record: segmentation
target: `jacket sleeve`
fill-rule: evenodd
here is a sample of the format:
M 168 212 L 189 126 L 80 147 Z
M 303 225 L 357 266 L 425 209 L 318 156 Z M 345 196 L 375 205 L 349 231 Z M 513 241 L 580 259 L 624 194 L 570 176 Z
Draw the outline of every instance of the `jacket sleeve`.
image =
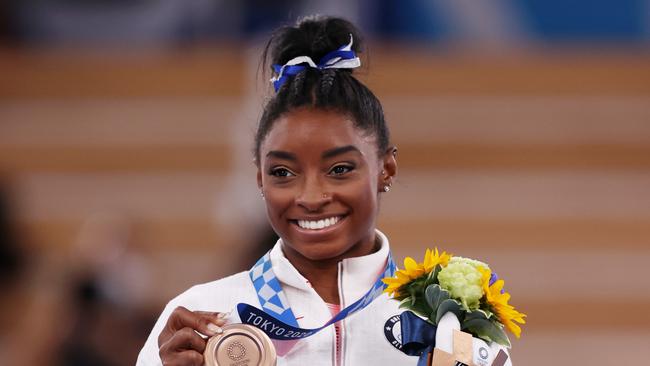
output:
M 173 302 L 169 302 L 156 322 L 137 358 L 136 366 L 154 366 L 163 365 L 159 355 L 158 338 L 159 335 L 163 329 L 171 313 L 176 306 Z

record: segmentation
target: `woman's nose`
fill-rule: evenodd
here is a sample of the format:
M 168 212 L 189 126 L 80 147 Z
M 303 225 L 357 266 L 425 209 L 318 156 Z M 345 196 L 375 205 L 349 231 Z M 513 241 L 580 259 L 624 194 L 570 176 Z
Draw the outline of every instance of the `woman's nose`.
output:
M 319 211 L 324 206 L 332 201 L 332 195 L 326 192 L 322 184 L 316 180 L 313 179 L 306 182 L 303 186 L 301 191 L 296 198 L 296 204 L 305 208 L 307 211 L 312 212 Z

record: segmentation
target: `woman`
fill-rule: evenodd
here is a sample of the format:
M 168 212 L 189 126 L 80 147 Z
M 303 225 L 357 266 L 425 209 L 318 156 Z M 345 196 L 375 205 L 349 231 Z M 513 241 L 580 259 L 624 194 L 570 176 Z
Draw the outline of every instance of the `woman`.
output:
M 357 312 L 314 334 L 298 341 L 277 343 L 280 365 L 395 365 L 416 364 L 418 359 L 400 352 L 396 334 L 391 329 L 389 320 L 400 314 L 397 302 L 376 291 L 369 291 L 391 264 L 388 239 L 376 229 L 381 195 L 388 192 L 397 173 L 396 148 L 389 143 L 389 134 L 380 102 L 370 90 L 353 76 L 353 71 L 361 63 L 356 56 L 362 45 L 359 33 L 350 22 L 335 18 L 306 18 L 294 26 L 279 29 L 267 44 L 263 61 L 270 57 L 275 72 L 274 83 L 276 93 L 266 106 L 255 138 L 255 159 L 258 170 L 257 182 L 266 205 L 268 219 L 280 239 L 265 258 L 280 286 L 287 304 L 297 327 L 310 329 L 322 326 L 335 314 L 352 304 Z M 220 333 L 226 321 L 224 313 L 232 310 L 240 303 L 249 303 L 271 312 L 274 307 L 267 303 L 254 270 L 193 287 L 170 302 L 158 320 L 138 359 L 138 365 L 202 365 L 206 341 L 197 332 L 209 336 Z

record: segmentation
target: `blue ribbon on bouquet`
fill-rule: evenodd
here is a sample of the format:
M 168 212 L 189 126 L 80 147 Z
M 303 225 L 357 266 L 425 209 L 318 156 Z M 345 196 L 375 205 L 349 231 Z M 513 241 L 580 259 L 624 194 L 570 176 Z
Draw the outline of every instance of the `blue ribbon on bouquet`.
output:
M 370 289 L 358 300 L 346 307 L 320 327 L 311 329 L 300 328 L 294 314 L 289 305 L 280 283 L 274 272 L 269 253 L 267 253 L 257 262 L 249 272 L 250 277 L 256 290 L 262 309 L 257 308 L 249 304 L 239 303 L 236 307 L 242 323 L 255 326 L 265 332 L 270 338 L 278 340 L 290 340 L 306 338 L 335 323 L 365 308 L 376 298 L 382 294 L 386 286 L 381 280 L 386 277 L 393 277 L 396 267 L 390 252 L 384 269 Z
M 402 352 L 411 356 L 418 356 L 419 358 L 417 366 L 428 366 L 428 354 L 433 351 L 435 344 L 435 339 L 437 327 L 424 320 L 410 311 L 404 311 L 400 316 Z

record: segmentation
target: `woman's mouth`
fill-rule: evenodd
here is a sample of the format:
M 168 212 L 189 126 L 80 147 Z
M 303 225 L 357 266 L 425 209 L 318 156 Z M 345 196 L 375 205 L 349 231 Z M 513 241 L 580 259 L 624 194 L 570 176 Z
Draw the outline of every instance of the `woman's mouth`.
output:
M 316 220 L 295 220 L 295 222 L 301 229 L 312 230 L 321 230 L 332 226 L 338 223 L 343 217 L 341 216 L 333 216 L 327 218 Z

